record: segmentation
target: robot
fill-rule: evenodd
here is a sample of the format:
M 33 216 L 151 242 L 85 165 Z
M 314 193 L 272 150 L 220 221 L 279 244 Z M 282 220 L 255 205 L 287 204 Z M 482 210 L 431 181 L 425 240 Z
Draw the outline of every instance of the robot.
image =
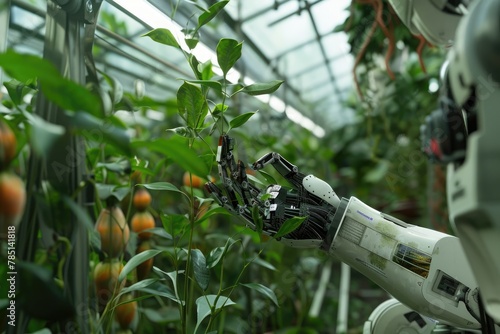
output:
M 428 39 L 439 45 L 449 45 L 455 39 L 442 73 L 441 101 L 438 110 L 431 114 L 421 129 L 423 148 L 432 160 L 448 165 L 447 193 L 451 219 L 458 237 L 409 224 L 372 208 L 356 197 L 339 198 L 329 184 L 313 175 L 306 175 L 278 153 L 268 153 L 251 165 L 254 170 L 260 170 L 271 164 L 292 186 L 270 185 L 262 190 L 248 181 L 245 163 L 234 159 L 234 139 L 226 135 L 220 137 L 216 160 L 218 164 L 222 188 L 211 182 L 206 183 L 206 189 L 220 205 L 243 218 L 248 226 L 271 236 L 275 235 L 287 220 L 294 217 L 304 217 L 303 222 L 297 229 L 278 239 L 288 246 L 298 248 L 318 248 L 348 264 L 387 291 L 394 298 L 380 305 L 365 323 L 364 333 L 500 333 L 500 220 L 500 146 L 495 143 L 495 128 L 500 122 L 500 114 L 494 110 L 500 103 L 500 94 L 497 89 L 500 78 L 499 52 L 500 2 L 493 0 L 477 0 L 473 2 L 427 0 L 403 1 L 391 0 L 397 13 L 412 31 L 421 33 Z M 431 21 L 426 13 L 436 14 Z

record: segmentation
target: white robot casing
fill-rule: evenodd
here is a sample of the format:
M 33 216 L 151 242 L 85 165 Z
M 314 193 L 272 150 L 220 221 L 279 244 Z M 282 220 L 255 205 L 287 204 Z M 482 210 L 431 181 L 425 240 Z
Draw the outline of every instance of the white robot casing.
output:
M 405 223 L 393 217 L 384 214 L 368 206 L 355 197 L 351 197 L 343 211 L 340 205 L 338 212 L 339 216 L 334 219 L 340 222 L 329 248 L 330 254 L 334 255 L 369 278 L 405 305 L 423 315 L 428 316 L 440 322 L 462 328 L 476 329 L 481 326 L 471 313 L 477 314 L 477 285 L 458 238 L 446 234 Z

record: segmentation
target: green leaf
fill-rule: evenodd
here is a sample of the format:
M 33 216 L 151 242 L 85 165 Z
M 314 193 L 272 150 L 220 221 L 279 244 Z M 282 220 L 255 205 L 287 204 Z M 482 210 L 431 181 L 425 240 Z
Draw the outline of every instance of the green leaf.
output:
M 239 240 L 233 240 L 232 238 L 228 238 L 224 247 L 217 247 L 212 250 L 207 258 L 206 263 L 207 268 L 212 268 L 216 266 L 224 256 L 227 252 L 235 243 L 239 242 Z
M 258 171 L 265 179 L 269 184 L 278 184 L 278 183 L 274 177 L 268 173 L 262 170 L 258 170 Z
M 113 104 L 116 104 L 122 100 L 124 92 L 123 91 L 123 87 L 120 81 L 118 81 L 115 77 L 111 76 L 103 71 L 99 71 L 103 76 L 109 84 L 111 88 L 111 95 Z
M 237 84 L 233 84 L 226 86 L 228 87 L 229 97 L 232 97 L 241 92 L 246 87 L 240 83 L 235 83 Z
M 199 70 L 199 67 L 200 63 L 197 59 L 195 55 L 191 54 L 188 57 L 188 62 L 192 70 L 195 75 L 196 79 L 200 80 L 204 79 L 202 78 L 202 74 Z
M 169 232 L 172 236 L 177 237 L 183 234 L 185 230 L 189 223 L 189 221 L 185 215 L 177 214 L 164 214 L 160 216 L 164 229 Z
M 194 153 L 194 151 L 189 149 L 187 145 L 187 140 L 181 137 L 177 136 L 172 138 L 166 139 L 163 138 L 152 141 L 134 142 L 133 147 L 145 147 L 152 151 L 158 152 L 172 159 L 176 163 L 180 165 L 184 170 L 200 176 L 208 175 L 210 169 L 204 161 Z
M 85 112 L 75 112 L 77 113 L 67 115 L 71 125 L 82 135 L 92 141 L 99 143 L 109 143 L 126 155 L 130 157 L 132 153 L 130 145 L 130 138 L 125 128 L 120 128 L 112 124 L 114 121 L 114 116 L 105 121 L 98 118 Z
M 269 269 L 273 271 L 276 271 L 276 268 L 270 263 L 258 257 L 256 257 L 251 260 L 252 262 L 253 263 L 265 268 Z
M 16 309 L 22 310 L 29 316 L 49 321 L 60 321 L 68 319 L 76 312 L 72 304 L 64 294 L 62 289 L 56 284 L 51 271 L 34 263 L 24 262 L 16 262 L 17 277 L 9 276 L 6 278 L 14 277 L 16 280 Z M 49 302 L 50 307 L 40 307 L 40 305 L 44 305 Z
M 208 112 L 208 106 L 205 98 L 201 90 L 196 86 L 188 82 L 184 82 L 177 92 L 177 101 L 179 113 L 186 121 L 186 125 L 194 129 L 200 127 L 203 123 L 206 116 Z
M 212 250 L 207 258 L 206 263 L 206 264 L 208 268 L 212 268 L 216 266 L 220 261 L 224 253 L 224 251 L 225 247 L 217 247 Z
M 13 79 L 9 81 L 4 83 L 4 85 L 6 88 L 11 99 L 16 105 L 20 105 L 23 103 L 23 99 L 26 94 L 33 92 L 35 92 L 35 90 L 25 83 Z
M 197 29 L 190 29 L 186 28 L 181 30 L 184 35 L 184 40 L 186 44 L 189 48 L 191 50 L 195 48 L 199 42 L 200 38 L 200 35 Z M 201 76 L 197 75 L 195 75 L 199 78 L 201 78 Z M 194 58 L 192 54 L 190 55 Z M 191 64 L 194 65 L 194 64 L 195 63 Z M 196 62 L 197 64 L 197 59 Z
M 170 323 L 180 322 L 180 313 L 178 307 L 168 306 L 157 308 L 150 308 L 142 307 L 141 311 L 147 318 L 151 322 L 164 325 Z
M 241 285 L 249 288 L 261 293 L 270 299 L 275 305 L 279 307 L 279 304 L 276 296 L 273 290 L 261 284 L 255 283 L 248 283 L 246 284 L 241 284 Z
M 228 129 L 231 129 L 239 127 L 245 124 L 256 112 L 250 112 L 243 114 L 236 117 L 230 121 L 230 128 Z
M 389 160 L 381 159 L 378 163 L 376 167 L 365 174 L 364 179 L 364 181 L 371 183 L 375 183 L 381 180 L 387 173 L 390 167 L 391 163 Z
M 150 37 L 153 41 L 180 49 L 180 45 L 178 43 L 176 39 L 173 35 L 170 30 L 163 28 L 156 28 L 141 36 L 147 37 L 145 36 Z
M 304 221 L 308 217 L 294 217 L 285 221 L 278 231 L 273 237 L 273 238 L 277 239 L 290 233 L 297 229 Z
M 184 193 L 176 187 L 176 186 L 168 182 L 153 182 L 155 183 L 142 184 L 140 185 L 150 190 L 170 191 L 182 193 Z
M 214 165 L 215 159 L 215 154 L 211 153 L 207 154 L 201 155 L 199 157 L 210 170 L 213 165 Z M 207 177 L 208 180 L 212 180 L 212 179 L 208 174 Z
M 6 52 L 0 54 L 0 67 L 2 67 L 9 76 L 21 82 L 26 82 L 36 77 L 40 79 L 49 79 L 52 77 L 61 78 L 60 74 L 52 63 L 37 56 L 26 54 L 18 53 L 12 50 L 7 50 Z
M 158 282 L 154 282 L 146 287 L 140 287 L 139 291 L 150 294 L 156 296 L 163 297 L 171 300 L 177 303 L 181 304 L 180 300 L 176 297 L 173 291 L 163 283 L 162 283 Z M 159 268 L 153 267 L 153 269 L 157 269 Z
M 222 86 L 220 82 L 212 80 L 187 80 L 186 82 L 193 84 L 198 84 L 214 89 L 216 92 L 221 93 L 222 91 Z
M 110 171 L 118 173 L 123 174 L 129 173 L 131 169 L 130 162 L 127 160 L 123 160 L 119 161 L 110 163 L 97 163 L 96 168 L 104 168 Z
M 179 296 L 177 288 L 177 283 L 178 275 L 184 273 L 184 271 L 178 271 L 166 272 L 154 266 L 153 265 L 153 270 L 161 274 L 166 276 L 171 280 L 173 285 L 174 291 L 176 297 L 175 301 L 184 306 L 185 302 L 181 300 L 178 296 Z
M 198 328 L 201 323 L 206 317 L 224 307 L 236 304 L 230 298 L 223 296 L 211 295 L 208 295 L 200 297 L 196 300 L 197 310 L 197 323 L 194 332 L 196 334 Z
M 143 230 L 143 232 L 147 232 L 163 238 L 168 239 L 172 239 L 172 236 L 168 233 L 166 232 L 164 228 L 156 227 L 154 228 L 152 228 Z
M 213 76 L 214 74 L 212 68 L 212 64 L 211 60 L 209 60 L 207 61 L 198 65 L 198 70 L 201 74 L 201 76 L 202 80 L 210 80 Z
M 128 261 L 125 265 L 120 273 L 118 279 L 120 282 L 124 280 L 127 275 L 140 264 L 149 259 L 154 257 L 162 252 L 161 250 L 147 250 L 137 254 Z
M 218 44 L 216 49 L 217 59 L 220 67 L 223 72 L 225 77 L 226 75 L 236 62 L 241 56 L 242 44 L 235 40 L 231 39 L 221 39 Z
M 259 235 L 262 234 L 263 228 L 263 222 L 259 209 L 260 208 L 256 205 L 255 204 L 252 208 L 252 215 L 253 221 L 255 225 L 255 230 Z
M 186 38 L 184 39 L 186 44 L 189 48 L 191 50 L 195 48 L 199 42 L 199 38 L 197 37 L 189 37 L 191 38 Z
M 95 184 L 99 197 L 99 199 L 104 200 L 108 199 L 109 197 L 114 196 L 118 201 L 122 201 L 128 194 L 130 192 L 130 188 L 127 186 L 123 186 L 111 184 L 111 185 L 107 184 L 97 183 Z
M 259 184 L 263 186 L 265 186 L 265 184 L 260 180 L 254 176 L 250 174 L 247 174 L 247 178 L 255 183 Z M 274 184 L 276 184 L 275 182 Z
M 158 278 L 148 278 L 150 279 L 145 279 L 135 283 L 130 286 L 123 288 L 119 293 L 117 297 L 121 296 L 121 295 L 135 291 L 141 290 L 147 287 L 156 282 L 160 281 L 160 279 Z
M 214 108 L 212 112 L 213 116 L 218 116 L 222 114 L 226 111 L 227 111 L 228 107 L 227 105 L 223 104 L 217 104 Z
M 31 132 L 30 141 L 34 152 L 40 156 L 46 156 L 48 152 L 50 152 L 63 137 L 66 133 L 66 129 L 62 126 L 47 122 L 36 114 L 24 113 L 28 118 L 31 125 Z
M 203 216 L 196 220 L 196 224 L 198 224 L 204 221 L 210 217 L 217 214 L 231 215 L 227 210 L 227 209 L 220 207 L 216 207 L 207 211 Z
M 187 138 L 194 138 L 196 137 L 196 133 L 192 128 L 185 126 L 183 127 L 178 127 L 170 129 L 166 129 L 165 131 L 172 132 L 176 134 L 177 135 Z
M 198 21 L 198 25 L 197 30 L 212 20 L 226 5 L 229 1 L 230 0 L 225 0 L 227 1 L 220 1 L 209 7 L 204 13 L 199 16 Z
M 202 252 L 198 249 L 192 249 L 191 251 L 193 270 L 195 279 L 198 284 L 203 291 L 207 290 L 210 280 L 210 272 L 206 264 L 206 260 Z
M 266 94 L 270 94 L 276 91 L 281 85 L 284 81 L 282 80 L 274 80 L 274 81 L 263 83 L 255 83 L 245 87 L 242 91 L 247 94 L 253 96 Z
M 95 115 L 102 115 L 102 106 L 99 97 L 93 94 L 86 88 L 71 80 L 64 78 L 53 64 L 46 60 L 34 55 L 17 53 L 11 50 L 6 51 L 8 52 L 0 54 L 0 65 L 9 76 L 21 82 L 26 82 L 31 79 L 38 78 L 41 90 L 48 99 L 56 104 L 63 109 L 75 111 L 83 110 Z

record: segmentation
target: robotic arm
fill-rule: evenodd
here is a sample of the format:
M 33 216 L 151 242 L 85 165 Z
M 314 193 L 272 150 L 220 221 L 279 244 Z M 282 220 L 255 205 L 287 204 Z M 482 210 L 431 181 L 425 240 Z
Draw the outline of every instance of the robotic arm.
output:
M 440 105 L 438 110 L 431 114 L 422 128 L 423 149 L 434 160 L 448 165 L 447 189 L 451 220 L 460 239 L 432 230 L 408 224 L 372 208 L 356 198 L 339 198 L 327 183 L 313 176 L 300 173 L 297 168 L 277 153 L 269 153 L 250 166 L 257 171 L 270 164 L 291 184 L 291 189 L 275 184 L 261 190 L 249 182 L 243 162 L 236 163 L 233 156 L 234 140 L 226 136 L 221 137 L 217 157 L 223 190 L 208 182 L 206 188 L 223 207 L 242 217 L 251 228 L 256 228 L 255 221 L 262 221 L 264 234 L 274 235 L 287 219 L 298 216 L 306 217 L 301 226 L 279 240 L 292 247 L 320 248 L 354 268 L 376 283 L 404 305 L 397 306 L 391 301 L 383 306 L 391 321 L 411 309 L 440 323 L 475 332 L 480 328 L 483 333 L 500 333 L 500 203 L 500 147 L 498 143 L 500 92 L 500 1 L 494 0 L 389 0 L 398 15 L 411 31 L 422 35 L 433 44 L 449 46 L 453 43 L 443 73 Z M 431 333 L 428 329 L 410 328 L 408 333 Z
M 428 229 L 411 225 L 371 208 L 355 197 L 340 199 L 327 183 L 313 176 L 300 173 L 296 167 L 277 153 L 269 153 L 253 164 L 251 168 L 258 170 L 270 164 L 291 184 L 291 188 L 273 184 L 261 190 L 249 182 L 245 171 L 246 165 L 240 161 L 236 162 L 233 155 L 234 139 L 225 135 L 220 138 L 217 157 L 223 189 L 210 182 L 205 187 L 219 203 L 233 213 L 241 216 L 249 227 L 255 229 L 256 219 L 262 219 L 263 233 L 273 236 L 288 218 L 298 216 L 307 217 L 300 227 L 279 240 L 292 247 L 321 249 L 356 269 L 384 289 L 398 300 L 417 312 L 446 324 L 468 329 L 480 328 L 477 284 L 467 261 L 459 240 L 455 237 Z

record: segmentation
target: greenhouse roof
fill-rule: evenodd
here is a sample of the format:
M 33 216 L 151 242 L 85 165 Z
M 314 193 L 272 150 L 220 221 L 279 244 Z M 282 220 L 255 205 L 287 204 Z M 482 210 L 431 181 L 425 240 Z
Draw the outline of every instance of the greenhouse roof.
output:
M 277 118 L 286 116 L 319 136 L 352 120 L 354 115 L 342 104 L 353 91 L 352 69 L 354 62 L 345 32 L 335 32 L 335 27 L 344 22 L 348 14 L 349 0 L 230 0 L 221 13 L 200 31 L 200 43 L 195 50 L 200 61 L 205 57 L 216 62 L 215 51 L 218 41 L 222 38 L 230 38 L 243 42 L 242 58 L 237 62 L 232 78 L 248 83 L 284 80 L 284 84 L 274 94 L 245 100 L 243 107 L 250 110 L 266 110 Z M 178 79 L 193 76 L 183 53 L 154 42 L 142 36 L 153 28 L 169 28 L 179 40 L 183 40 L 182 29 L 195 27 L 197 18 L 202 12 L 199 7 L 208 8 L 216 2 L 212 0 L 201 1 L 147 0 L 107 0 L 102 4 L 96 35 L 97 50 L 95 57 L 98 65 L 119 79 L 126 89 L 132 89 L 137 78 L 146 82 L 147 93 L 162 98 L 174 97 L 179 84 Z M 41 52 L 43 45 L 45 1 L 14 0 L 11 15 L 11 28 L 15 33 L 9 33 L 9 46 L 28 52 Z

